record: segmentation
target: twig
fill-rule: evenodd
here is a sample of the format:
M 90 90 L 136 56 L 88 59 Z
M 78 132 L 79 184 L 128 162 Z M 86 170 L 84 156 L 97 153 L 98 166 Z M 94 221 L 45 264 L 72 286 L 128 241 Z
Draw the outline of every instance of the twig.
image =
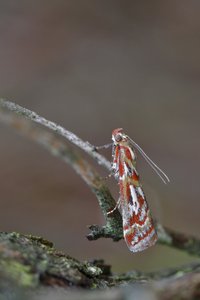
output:
M 77 146 L 81 149 L 83 150 L 96 160 L 100 165 L 104 166 L 107 170 L 111 171 L 111 165 L 109 161 L 103 156 L 97 152 L 95 146 L 92 145 L 88 142 L 86 142 L 79 138 L 78 136 L 59 125 L 40 116 L 36 113 L 20 106 L 10 101 L 4 100 L 5 99 L 0 99 L 0 104 L 1 110 L 13 112 L 20 116 L 21 116 L 36 123 L 40 124 L 49 129 L 57 133 L 65 138 L 73 144 Z
M 44 128 L 36 128 L 30 120 L 22 118 L 18 116 L 13 112 L 5 111 L 2 113 L 0 108 L 0 120 L 2 121 L 30 139 L 38 143 L 44 147 L 54 155 L 62 159 L 66 163 L 70 165 L 82 178 L 95 194 L 98 200 L 98 202 L 106 221 L 106 225 L 101 227 L 93 225 L 88 228 L 92 231 L 87 236 L 89 240 L 94 240 L 102 236 L 111 238 L 114 240 L 119 240 L 122 236 L 122 221 L 121 216 L 118 210 L 111 216 L 107 215 L 108 211 L 112 210 L 116 203 L 104 181 L 98 174 L 94 169 L 82 156 L 54 134 L 49 132 Z
M 157 228 L 159 237 L 159 243 L 165 245 L 182 250 L 186 252 L 191 255 L 199 256 L 200 258 L 200 239 L 199 239 L 195 237 L 184 233 L 180 233 L 168 228 L 164 227 L 160 224 L 157 224 Z

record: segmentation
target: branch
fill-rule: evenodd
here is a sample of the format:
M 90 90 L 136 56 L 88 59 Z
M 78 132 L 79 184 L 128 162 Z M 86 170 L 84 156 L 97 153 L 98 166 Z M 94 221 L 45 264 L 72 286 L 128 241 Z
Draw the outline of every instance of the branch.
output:
M 122 236 L 122 220 L 121 215 L 117 209 L 112 215 L 107 215 L 107 212 L 112 210 L 115 207 L 116 203 L 104 181 L 87 161 L 76 151 L 59 138 L 45 128 L 34 127 L 32 120 L 22 118 L 15 114 L 15 110 L 9 111 L 7 104 L 12 107 L 11 102 L 6 102 L 6 110 L 2 109 L 1 104 L 5 102 L 0 99 L 0 120 L 12 127 L 20 133 L 43 146 L 52 154 L 58 157 L 71 166 L 81 177 L 94 193 L 98 200 L 98 202 L 106 221 L 106 225 L 101 227 L 93 225 L 88 228 L 92 231 L 87 236 L 89 240 L 94 240 L 102 236 L 111 238 L 114 240 L 119 240 Z M 81 142 L 83 147 L 88 147 L 88 143 Z M 75 140 L 80 140 L 77 136 Z M 45 122 L 50 123 L 46 119 Z M 23 110 L 21 107 L 20 112 Z M 91 148 L 95 149 L 92 145 Z M 70 133 L 72 137 L 74 135 Z
M 199 295 L 200 275 L 200 263 L 190 264 L 177 268 L 169 269 L 162 272 L 159 271 L 150 273 L 146 273 L 135 271 L 122 274 L 112 275 L 110 267 L 101 260 L 79 262 L 78 260 L 55 249 L 52 243 L 41 238 L 29 235 L 25 235 L 14 232 L 10 233 L 0 232 L 0 281 L 1 299 L 75 299 L 153 299 L 199 299 L 193 295 Z M 49 292 L 57 293 L 50 296 Z M 127 289 L 128 282 L 130 284 Z M 60 296 L 58 297 L 58 291 Z
M 199 239 L 195 237 L 184 233 L 180 233 L 171 229 L 164 227 L 160 224 L 157 224 L 157 227 L 159 239 L 159 244 L 166 245 L 170 247 L 178 249 L 186 252 L 191 255 L 194 255 L 200 257 L 200 239 Z
M 36 113 L 20 106 L 12 102 L 2 99 L 0 99 L 0 107 L 2 111 L 6 112 L 12 112 L 20 116 L 39 124 L 57 133 L 65 138 L 73 144 L 77 146 L 81 149 L 85 151 L 87 153 L 93 158 L 101 165 L 105 167 L 106 169 L 110 171 L 111 169 L 111 163 L 103 156 L 97 152 L 95 150 L 95 146 L 92 145 L 88 142 L 86 142 L 79 138 L 78 136 L 59 125 L 40 116 Z
M 90 287 L 96 283 L 96 279 L 103 273 L 101 268 L 100 268 L 93 263 L 85 262 L 81 263 L 77 260 L 55 249 L 52 243 L 44 239 L 29 235 L 24 235 L 13 232 L 12 233 L 0 232 L 0 273 L 1 279 L 0 281 L 1 299 L 16 299 L 12 297 L 2 298 L 2 291 L 3 283 L 5 291 L 12 291 L 12 287 L 29 288 L 35 288 L 41 285 L 58 286 L 69 287 L 67 286 L 86 287 Z
M 85 159 L 82 158 L 81 155 L 72 149 L 64 142 L 53 134 L 48 131 L 48 129 L 64 137 L 69 141 L 83 150 L 96 160 L 101 165 L 110 171 L 110 162 L 106 158 L 95 151 L 95 146 L 92 145 L 82 140 L 74 134 L 53 122 L 49 121 L 35 113 L 11 102 L 0 99 L 0 120 L 14 128 L 19 132 L 25 135 L 29 138 L 42 145 L 49 151 L 60 158 L 71 166 L 82 178 L 96 195 L 100 206 L 106 221 L 106 225 L 101 227 L 97 225 L 93 225 L 89 227 L 91 231 L 88 235 L 88 239 L 91 240 L 97 239 L 101 237 L 112 238 L 114 241 L 123 238 L 122 229 L 122 221 L 121 216 L 118 210 L 115 210 L 113 214 L 107 215 L 107 212 L 111 210 L 115 207 L 115 202 L 108 188 L 98 174 Z M 196 256 L 200 256 L 200 240 L 192 236 L 177 232 L 167 228 L 162 227 L 160 224 L 157 224 L 157 229 L 159 238 L 158 243 L 182 250 Z M 43 128 L 37 128 L 33 126 L 33 122 L 43 125 Z

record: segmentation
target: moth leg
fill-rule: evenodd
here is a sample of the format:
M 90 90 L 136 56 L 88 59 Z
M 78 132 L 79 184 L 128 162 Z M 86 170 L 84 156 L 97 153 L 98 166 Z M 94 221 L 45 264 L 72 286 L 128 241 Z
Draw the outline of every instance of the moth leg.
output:
M 107 180 L 111 178 L 112 174 L 108 174 L 107 176 L 103 177 L 105 181 L 106 180 Z
M 106 179 L 106 180 L 111 178 L 113 175 L 117 180 L 118 178 L 118 173 L 119 173 L 118 169 L 116 170 L 117 169 L 112 169 L 110 173 L 106 176 L 103 178 Z
M 119 202 L 121 202 L 120 199 L 121 198 L 119 198 L 114 208 L 108 212 L 107 211 L 107 215 L 112 214 L 118 207 L 119 209 L 119 207 L 121 203 Z
M 101 146 L 95 146 L 95 150 L 97 150 L 98 152 L 98 150 L 110 148 L 113 144 L 114 143 L 108 143 L 110 144 L 106 144 Z
M 119 170 L 118 166 L 113 167 L 112 165 L 111 173 L 110 171 L 109 177 L 113 177 L 112 176 L 117 180 L 118 180 L 119 174 Z

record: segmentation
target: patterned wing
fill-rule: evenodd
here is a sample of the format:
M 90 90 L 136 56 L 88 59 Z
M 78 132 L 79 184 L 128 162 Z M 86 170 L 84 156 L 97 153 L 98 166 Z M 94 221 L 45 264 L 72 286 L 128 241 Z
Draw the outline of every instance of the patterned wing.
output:
M 157 235 L 154 226 L 153 220 L 151 216 L 150 211 L 141 186 L 135 186 L 132 179 L 128 177 L 128 178 L 119 181 L 120 187 L 121 209 L 122 209 L 123 227 L 124 237 L 128 247 L 131 251 L 135 252 L 142 251 L 149 247 L 154 245 L 157 240 Z
M 120 188 L 120 201 L 122 213 L 124 238 L 130 250 L 134 252 L 142 251 L 151 246 L 155 244 L 157 240 L 157 235 L 154 226 L 153 222 L 147 202 L 139 180 L 139 176 L 136 170 L 136 155 L 125 134 L 121 133 L 121 129 L 117 129 L 113 131 L 113 135 L 112 137 L 114 142 L 113 149 L 113 169 L 115 173 L 115 177 L 118 179 Z

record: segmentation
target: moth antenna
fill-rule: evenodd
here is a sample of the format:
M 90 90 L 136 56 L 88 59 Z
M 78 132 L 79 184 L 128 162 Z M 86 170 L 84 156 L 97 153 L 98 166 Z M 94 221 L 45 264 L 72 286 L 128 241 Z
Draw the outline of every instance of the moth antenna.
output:
M 128 136 L 128 138 L 130 141 L 140 153 L 143 157 L 156 173 L 165 184 L 168 184 L 166 183 L 171 181 L 170 180 L 166 174 L 165 174 L 163 170 L 162 170 L 151 160 L 140 146 L 130 138 Z

